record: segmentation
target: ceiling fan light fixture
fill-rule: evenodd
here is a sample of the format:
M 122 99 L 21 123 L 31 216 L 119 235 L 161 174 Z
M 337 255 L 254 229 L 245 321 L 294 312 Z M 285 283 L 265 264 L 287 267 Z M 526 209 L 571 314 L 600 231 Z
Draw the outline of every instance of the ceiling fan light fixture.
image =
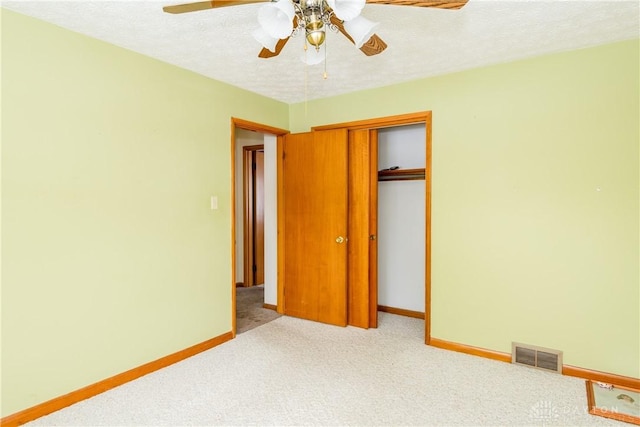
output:
M 252 32 L 253 37 L 262 44 L 263 48 L 258 55 L 261 59 L 278 56 L 290 37 L 305 33 L 305 50 L 309 43 L 316 48 L 316 53 L 320 53 L 320 48 L 326 41 L 326 28 L 342 34 L 366 55 L 371 56 L 379 54 L 387 48 L 387 44 L 371 31 L 377 24 L 362 18 L 360 14 L 367 2 L 436 8 L 441 9 L 461 9 L 469 0 L 447 1 L 423 0 L 210 0 L 162 7 L 164 13 L 179 14 L 223 7 L 254 3 L 265 3 L 258 12 L 258 20 L 262 30 Z
M 258 28 L 252 31 L 252 35 L 262 46 L 270 51 L 275 53 L 276 45 L 279 40 L 278 38 L 271 37 L 263 28 Z
M 309 44 L 313 45 L 318 52 L 320 47 L 324 42 L 325 38 L 325 32 L 324 23 L 320 20 L 310 22 L 305 26 L 306 38 Z
M 334 13 L 340 20 L 345 21 L 349 21 L 359 16 L 366 3 L 366 0 L 327 0 L 327 3 Z
M 258 21 L 263 30 L 270 36 L 277 39 L 281 39 L 290 36 L 293 30 L 293 19 L 295 15 L 295 12 L 293 4 L 290 0 L 280 0 L 276 2 L 270 2 L 262 6 L 258 13 Z
M 367 42 L 371 37 L 373 35 L 374 29 L 379 23 L 374 22 L 367 19 L 362 16 L 359 16 L 351 20 L 344 22 L 344 27 L 346 31 L 352 38 L 357 48 L 361 48 L 363 44 Z

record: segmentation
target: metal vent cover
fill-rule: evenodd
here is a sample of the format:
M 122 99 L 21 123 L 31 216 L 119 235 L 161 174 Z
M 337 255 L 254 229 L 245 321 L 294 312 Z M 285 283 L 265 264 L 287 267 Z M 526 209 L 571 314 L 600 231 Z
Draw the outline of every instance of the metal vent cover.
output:
M 512 363 L 528 366 L 553 372 L 562 373 L 562 351 L 514 342 L 512 344 Z

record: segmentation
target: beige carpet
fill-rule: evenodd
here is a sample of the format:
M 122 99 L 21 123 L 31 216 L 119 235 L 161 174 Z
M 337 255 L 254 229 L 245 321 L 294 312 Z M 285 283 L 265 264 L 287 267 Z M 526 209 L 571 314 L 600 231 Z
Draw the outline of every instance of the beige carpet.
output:
M 380 327 L 375 330 L 336 327 L 284 316 L 240 335 L 234 340 L 112 390 L 30 423 L 42 426 L 206 426 L 214 425 L 255 426 L 279 425 L 370 426 L 629 426 L 623 423 L 588 414 L 584 380 L 425 346 L 423 342 L 424 321 L 380 312 Z
M 236 287 L 236 333 L 239 334 L 277 319 L 280 315 L 274 310 L 263 308 L 264 300 L 264 286 L 254 286 L 252 287 Z

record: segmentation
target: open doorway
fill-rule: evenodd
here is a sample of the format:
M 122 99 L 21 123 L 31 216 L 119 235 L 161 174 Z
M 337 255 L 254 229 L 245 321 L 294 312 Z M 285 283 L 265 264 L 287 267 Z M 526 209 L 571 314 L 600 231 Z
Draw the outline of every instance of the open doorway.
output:
M 238 119 L 232 119 L 232 197 L 233 201 L 232 222 L 232 328 L 235 333 L 240 333 L 272 320 L 280 315 L 276 311 L 278 302 L 277 293 L 277 181 L 277 154 L 278 136 L 287 133 L 287 131 L 253 123 Z

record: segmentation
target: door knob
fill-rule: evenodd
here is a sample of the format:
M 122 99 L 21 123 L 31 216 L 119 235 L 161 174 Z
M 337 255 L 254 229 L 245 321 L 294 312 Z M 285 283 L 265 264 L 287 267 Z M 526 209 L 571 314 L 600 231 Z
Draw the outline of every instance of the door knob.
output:
M 340 236 L 336 238 L 336 242 L 340 244 L 344 242 L 345 239 L 341 236 Z

